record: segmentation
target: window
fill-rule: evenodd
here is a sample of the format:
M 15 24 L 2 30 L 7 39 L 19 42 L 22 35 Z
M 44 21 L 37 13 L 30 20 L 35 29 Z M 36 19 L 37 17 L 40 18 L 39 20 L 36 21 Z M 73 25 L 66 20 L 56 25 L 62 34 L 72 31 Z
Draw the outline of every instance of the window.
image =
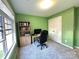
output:
M 6 56 L 9 52 L 15 41 L 14 38 L 14 28 L 13 27 L 14 21 L 5 17 L 0 15 L 0 59 L 1 59 Z
M 0 15 L 0 59 L 4 56 L 3 51 L 3 39 L 2 36 L 3 38 L 2 34 L 3 36 L 2 32 L 3 34 L 2 26 L 2 17 Z
M 13 27 L 12 20 L 5 18 L 4 17 L 4 21 L 5 27 L 4 25 L 5 30 L 5 33 L 7 45 L 7 48 L 9 51 L 13 43 L 13 32 L 12 34 Z
M 14 45 L 15 45 L 16 41 L 15 32 L 15 28 L 14 24 L 15 24 L 14 16 L 11 12 L 13 11 L 10 11 L 2 1 L 3 0 L 0 0 L 0 14 L 1 12 L 0 17 L 0 59 L 3 59 L 11 54 L 8 52 L 11 52 Z
M 4 57 L 3 45 L 3 42 L 0 42 L 0 59 Z

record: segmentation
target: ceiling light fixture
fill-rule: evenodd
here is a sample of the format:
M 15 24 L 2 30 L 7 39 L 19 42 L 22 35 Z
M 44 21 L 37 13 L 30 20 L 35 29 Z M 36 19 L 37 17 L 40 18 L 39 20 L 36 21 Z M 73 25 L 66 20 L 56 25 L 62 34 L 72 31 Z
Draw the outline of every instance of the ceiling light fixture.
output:
M 41 0 L 39 3 L 40 8 L 43 9 L 48 9 L 52 7 L 55 3 L 53 0 Z

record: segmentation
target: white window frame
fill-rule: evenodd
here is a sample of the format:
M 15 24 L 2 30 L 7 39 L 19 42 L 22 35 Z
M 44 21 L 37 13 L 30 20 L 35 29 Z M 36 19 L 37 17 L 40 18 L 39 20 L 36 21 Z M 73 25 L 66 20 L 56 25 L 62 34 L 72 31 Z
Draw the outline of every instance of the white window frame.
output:
M 6 58 L 4 59 L 9 59 L 10 56 L 13 50 L 16 45 L 16 40 L 15 27 L 15 21 L 14 16 L 6 6 L 1 0 L 0 1 L 0 13 L 3 17 L 4 16 L 9 19 L 13 20 L 13 33 L 14 43 L 11 48 L 8 54 L 3 57 L 3 59 Z M 3 36 L 5 37 L 5 31 Z M 4 48 L 4 50 L 5 50 L 5 49 Z

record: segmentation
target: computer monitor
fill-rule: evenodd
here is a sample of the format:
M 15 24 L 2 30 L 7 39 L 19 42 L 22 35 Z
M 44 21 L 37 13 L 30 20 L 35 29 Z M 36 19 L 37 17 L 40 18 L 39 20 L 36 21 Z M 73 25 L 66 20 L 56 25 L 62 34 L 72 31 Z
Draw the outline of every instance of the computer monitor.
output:
M 39 29 L 34 29 L 34 34 L 41 34 L 39 33 L 43 30 Z

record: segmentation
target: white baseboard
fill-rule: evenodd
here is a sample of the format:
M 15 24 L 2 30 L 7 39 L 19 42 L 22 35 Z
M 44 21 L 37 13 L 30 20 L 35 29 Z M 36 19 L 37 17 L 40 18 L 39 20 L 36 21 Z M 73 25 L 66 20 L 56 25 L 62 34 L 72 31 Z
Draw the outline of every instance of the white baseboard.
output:
M 75 49 L 74 48 L 61 42 L 62 43 L 58 42 L 56 43 L 58 43 L 71 49 Z M 55 42 L 57 41 L 52 40 Z
M 69 48 L 74 49 L 74 48 L 70 46 L 63 43 L 59 43 Z
M 76 45 L 75 48 L 79 49 L 78 45 L 77 47 Z

